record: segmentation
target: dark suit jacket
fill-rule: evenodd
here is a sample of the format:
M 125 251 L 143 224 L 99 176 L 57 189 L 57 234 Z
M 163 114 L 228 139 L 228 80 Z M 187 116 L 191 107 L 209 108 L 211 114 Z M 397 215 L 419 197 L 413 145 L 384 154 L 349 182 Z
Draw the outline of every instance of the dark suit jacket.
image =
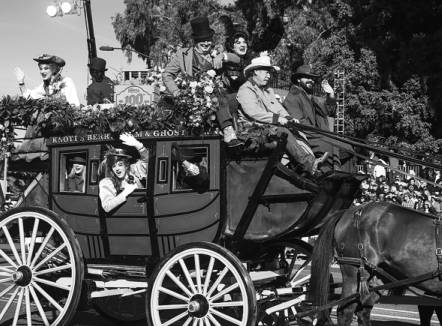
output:
M 329 124 L 327 117 L 334 117 L 336 109 L 336 100 L 328 97 L 326 98 L 314 96 L 310 99 L 303 90 L 296 86 L 292 86 L 283 103 L 284 106 L 291 117 L 299 120 L 301 124 L 316 126 L 320 129 L 330 131 Z

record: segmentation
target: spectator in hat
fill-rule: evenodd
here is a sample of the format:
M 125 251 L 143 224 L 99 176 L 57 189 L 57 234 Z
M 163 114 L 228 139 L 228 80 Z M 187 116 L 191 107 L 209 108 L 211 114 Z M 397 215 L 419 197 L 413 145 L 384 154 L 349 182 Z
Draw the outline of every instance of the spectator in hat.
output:
M 203 191 L 208 189 L 209 185 L 209 176 L 206 167 L 201 165 L 202 159 L 201 155 L 196 155 L 192 149 L 187 147 L 179 147 L 175 141 L 172 145 L 172 160 L 178 162 L 178 171 L 176 171 L 176 190 L 185 190 L 190 189 Z
M 85 193 L 86 167 L 86 161 L 84 157 L 77 156 L 72 159 L 68 163 L 73 164 L 71 170 L 67 176 L 67 181 L 65 184 L 65 191 L 72 192 L 80 192 Z
M 140 160 L 131 165 L 129 159 L 133 158 L 123 149 L 111 148 L 105 155 L 105 164 L 107 171 L 107 176 L 99 182 L 99 195 L 103 209 L 108 213 L 125 202 L 128 196 L 136 189 L 144 187 L 140 178 L 147 175 L 147 169 L 149 153 L 142 143 L 129 134 L 125 133 L 120 136 L 124 145 L 134 147 L 140 153 Z
M 333 89 L 325 79 L 321 84 L 322 88 L 327 94 L 326 98 L 313 95 L 313 91 L 314 85 L 320 75 L 314 72 L 310 65 L 301 65 L 291 77 L 293 85 L 286 97 L 283 104 L 289 115 L 298 120 L 303 124 L 316 127 L 323 130 L 332 131 L 333 126 L 330 125 L 328 118 L 335 116 L 337 104 Z M 330 156 L 328 161 L 324 165 L 324 172 L 335 169 L 342 170 L 352 173 L 356 173 L 356 165 L 354 152 L 350 145 L 334 140 L 313 132 L 309 132 L 309 141 L 312 149 L 316 156 L 322 155 L 323 153 L 328 152 Z M 340 147 L 332 148 L 334 143 Z
M 292 126 L 291 130 L 280 126 L 291 125 L 289 121 L 293 119 L 285 109 L 276 99 L 273 89 L 268 86 L 269 81 L 272 71 L 277 71 L 281 68 L 272 65 L 268 56 L 261 56 L 252 60 L 251 64 L 244 69 L 244 75 L 249 79 L 240 88 L 237 94 L 237 99 L 241 107 L 238 122 L 245 129 L 258 125 L 270 125 L 275 134 L 279 136 L 284 133 L 288 136 L 286 147 L 286 151 L 290 158 L 292 163 L 300 165 L 303 170 L 312 176 L 316 175 L 321 164 L 327 160 L 328 152 L 324 153 L 322 157 L 316 159 L 310 147 L 307 139 L 303 133 L 299 132 Z
M 181 73 L 191 76 L 199 72 L 205 72 L 213 69 L 218 70 L 223 67 L 223 63 L 228 62 L 240 63 L 240 59 L 236 54 L 230 53 L 226 53 L 221 45 L 214 45 L 213 40 L 214 30 L 210 28 L 208 18 L 204 17 L 197 17 L 190 21 L 193 33 L 194 46 L 189 48 L 179 48 L 172 59 L 165 68 L 162 77 L 165 86 L 169 93 L 174 97 L 180 97 L 180 91 L 174 80 Z M 227 101 L 225 97 L 219 99 L 220 105 L 217 114 L 217 118 L 224 136 L 224 141 L 228 147 L 234 147 L 242 145 L 242 142 L 237 139 L 235 131 L 233 127 L 233 119 L 230 113 Z
M 32 60 L 38 62 L 38 66 L 40 70 L 40 73 L 43 79 L 43 83 L 31 90 L 26 87 L 25 80 L 25 72 L 18 67 L 15 68 L 15 74 L 19 84 L 19 87 L 23 97 L 35 99 L 48 99 L 53 100 L 66 101 L 72 105 L 79 106 L 80 104 L 77 94 L 76 88 L 72 79 L 68 77 L 61 76 L 62 69 L 65 65 L 65 61 L 61 58 L 57 56 L 48 54 L 44 54 Z
M 103 59 L 98 57 L 94 57 L 88 65 L 91 77 L 92 77 L 92 83 L 88 86 L 87 91 L 87 105 L 91 105 L 104 103 L 109 102 L 113 102 L 113 83 L 109 77 L 105 76 L 106 66 L 106 61 Z
M 409 208 L 414 209 L 414 203 L 416 203 L 412 199 L 409 193 L 406 193 L 403 195 L 402 206 Z

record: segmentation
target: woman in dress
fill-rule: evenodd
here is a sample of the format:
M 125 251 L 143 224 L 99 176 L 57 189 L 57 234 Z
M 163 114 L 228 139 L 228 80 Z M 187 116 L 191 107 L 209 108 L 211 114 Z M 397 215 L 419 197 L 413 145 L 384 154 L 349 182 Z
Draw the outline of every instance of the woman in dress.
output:
M 38 99 L 49 99 L 62 101 L 66 101 L 70 104 L 76 106 L 80 105 L 75 86 L 73 80 L 70 78 L 61 76 L 62 69 L 65 65 L 65 61 L 61 58 L 57 56 L 46 54 L 44 54 L 32 60 L 38 62 L 38 66 L 43 79 L 43 83 L 33 89 L 28 89 L 25 83 L 25 72 L 18 67 L 15 68 L 15 72 L 19 85 L 20 90 L 23 96 L 27 98 Z
M 144 187 L 139 179 L 146 176 L 149 153 L 142 143 L 135 139 L 132 135 L 126 133 L 119 136 L 124 144 L 136 148 L 140 155 L 140 160 L 131 165 L 129 161 L 131 157 L 124 149 L 110 149 L 105 155 L 105 162 L 108 176 L 100 181 L 99 186 L 99 195 L 103 209 L 108 213 L 126 201 L 127 197 L 136 189 Z
M 66 191 L 71 192 L 85 192 L 86 169 L 86 160 L 82 157 L 75 157 L 69 161 L 73 165 L 71 171 L 67 176 Z

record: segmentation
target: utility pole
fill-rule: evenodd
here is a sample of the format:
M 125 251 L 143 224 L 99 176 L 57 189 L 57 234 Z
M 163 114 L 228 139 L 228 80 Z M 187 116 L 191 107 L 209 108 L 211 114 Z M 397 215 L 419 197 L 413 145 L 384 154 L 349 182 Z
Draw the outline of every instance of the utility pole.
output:
M 87 41 L 88 47 L 89 64 L 93 58 L 97 57 L 97 52 L 95 39 L 91 8 L 91 1 L 89 0 L 84 0 L 84 8 L 86 24 L 86 28 L 88 37 Z

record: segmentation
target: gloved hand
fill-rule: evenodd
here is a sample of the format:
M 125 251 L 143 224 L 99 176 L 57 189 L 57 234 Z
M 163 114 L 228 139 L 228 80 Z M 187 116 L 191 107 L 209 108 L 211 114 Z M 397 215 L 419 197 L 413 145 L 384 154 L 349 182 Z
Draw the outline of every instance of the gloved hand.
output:
M 134 136 L 128 133 L 124 133 L 120 135 L 120 139 L 123 143 L 125 145 L 129 146 L 134 147 L 138 150 L 140 150 L 143 146 L 143 144 L 137 140 Z
M 223 65 L 224 55 L 225 54 L 221 53 L 214 57 L 213 61 L 213 65 L 214 69 L 218 69 L 222 68 Z
M 330 94 L 334 93 L 333 88 L 329 85 L 328 81 L 324 79 L 321 83 L 321 85 L 323 89 L 326 93 Z
M 17 80 L 20 84 L 24 83 L 25 75 L 24 71 L 22 70 L 18 67 L 17 66 L 14 70 L 14 72 L 16 76 Z
M 125 187 L 123 191 L 122 190 L 122 195 L 123 193 L 124 197 L 126 197 L 132 193 L 133 193 L 134 190 L 138 188 L 137 184 L 135 183 L 133 184 L 129 184 L 126 186 Z

